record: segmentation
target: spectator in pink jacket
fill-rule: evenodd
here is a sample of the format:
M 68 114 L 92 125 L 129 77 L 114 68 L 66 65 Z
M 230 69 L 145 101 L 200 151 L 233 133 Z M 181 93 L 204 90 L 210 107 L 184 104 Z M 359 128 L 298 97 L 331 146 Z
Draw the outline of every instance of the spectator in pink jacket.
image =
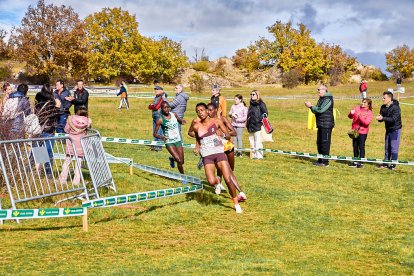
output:
M 67 140 L 66 151 L 66 158 L 64 163 L 62 169 L 59 179 L 62 184 L 67 182 L 68 174 L 69 167 L 73 157 L 75 156 L 75 150 L 80 165 L 84 154 L 81 144 L 81 138 L 87 135 L 87 130 L 91 125 L 91 120 L 88 116 L 88 112 L 86 107 L 80 107 L 77 112 L 76 115 L 68 117 L 66 125 L 64 129 L 65 133 L 67 133 L 71 140 Z M 76 166 L 75 173 L 73 180 L 73 184 L 75 185 L 79 184 L 80 180 L 80 172 Z
M 240 150 L 242 147 L 242 138 L 243 132 L 246 126 L 247 116 L 248 110 L 242 96 L 243 95 L 237 94 L 234 99 L 234 103 L 231 107 L 229 114 L 231 118 L 231 124 L 234 128 L 236 131 L 237 135 L 233 137 L 233 145 L 237 145 L 237 149 L 238 149 L 235 155 L 239 157 L 242 157 L 242 151 Z
M 366 98 L 362 100 L 362 104 L 354 107 L 347 116 L 352 120 L 352 129 L 358 129 L 359 136 L 357 138 L 353 138 L 353 145 L 354 157 L 365 158 L 365 144 L 369 130 L 369 126 L 371 122 L 373 116 L 372 109 L 372 99 Z M 358 168 L 362 168 L 364 165 L 360 162 L 354 162 L 349 164 L 349 166 Z

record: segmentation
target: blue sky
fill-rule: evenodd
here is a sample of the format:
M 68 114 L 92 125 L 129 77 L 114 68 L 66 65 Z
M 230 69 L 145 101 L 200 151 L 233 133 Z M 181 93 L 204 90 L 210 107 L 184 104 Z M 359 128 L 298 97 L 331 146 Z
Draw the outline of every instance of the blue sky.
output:
M 357 1 L 353 0 L 343 1 L 335 1 L 321 0 L 317 1 L 253 0 L 230 0 L 226 1 L 210 0 L 169 0 L 151 1 L 147 0 L 77 1 L 72 0 L 58 1 L 44 1 L 48 4 L 72 6 L 82 19 L 92 13 L 100 11 L 103 7 L 120 7 L 135 15 L 139 24 L 139 30 L 141 34 L 152 37 L 166 36 L 177 41 L 181 41 L 184 48 L 191 59 L 197 48 L 200 52 L 203 47 L 211 60 L 223 56 L 231 57 L 237 49 L 245 47 L 261 37 L 269 37 L 266 28 L 279 20 L 283 22 L 291 21 L 297 23 L 301 22 L 308 26 L 317 42 L 322 42 L 338 44 L 349 53 L 357 57 L 364 64 L 372 64 L 385 69 L 385 52 L 403 44 L 414 47 L 414 30 L 411 23 L 414 13 L 414 0 L 391 1 L 375 0 Z M 0 28 L 9 30 L 14 26 L 18 26 L 29 5 L 35 6 L 38 1 L 14 0 L 0 0 Z

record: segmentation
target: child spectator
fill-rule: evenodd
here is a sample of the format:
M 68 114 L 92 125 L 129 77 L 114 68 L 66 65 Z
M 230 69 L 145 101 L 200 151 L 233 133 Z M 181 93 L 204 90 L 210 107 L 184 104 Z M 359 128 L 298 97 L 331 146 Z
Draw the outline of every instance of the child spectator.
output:
M 87 130 L 91 125 L 91 120 L 88 116 L 87 108 L 81 106 L 75 116 L 69 116 L 67 123 L 64 129 L 71 139 L 71 140 L 67 139 L 66 152 L 66 159 L 63 165 L 62 171 L 59 178 L 60 183 L 66 183 L 67 181 L 69 166 L 73 157 L 75 156 L 75 149 L 78 159 L 79 163 L 81 163 L 84 153 L 81 144 L 81 138 L 87 135 Z M 80 168 L 76 168 L 75 173 L 73 180 L 73 185 L 78 185 L 80 181 Z M 73 140 L 73 145 L 71 144 Z
M 233 136 L 233 141 L 234 145 L 237 145 L 238 151 L 237 149 L 236 156 L 242 157 L 242 151 L 240 150 L 242 147 L 242 140 L 243 132 L 246 126 L 246 125 L 248 110 L 242 96 L 243 95 L 237 94 L 234 99 L 234 103 L 231 107 L 229 114 L 231 118 L 231 125 L 235 128 L 236 132 L 236 136 L 234 138 Z

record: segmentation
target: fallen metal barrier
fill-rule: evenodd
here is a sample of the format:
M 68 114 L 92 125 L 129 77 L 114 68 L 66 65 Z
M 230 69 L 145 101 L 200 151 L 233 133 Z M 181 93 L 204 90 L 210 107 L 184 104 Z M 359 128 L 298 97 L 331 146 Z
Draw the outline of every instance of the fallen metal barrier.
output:
M 79 193 L 83 194 L 85 199 L 89 200 L 88 194 L 81 170 L 81 165 L 77 156 L 73 143 L 66 143 L 71 139 L 68 137 L 51 137 L 49 138 L 41 138 L 0 141 L 0 163 L 4 182 L 9 193 L 11 208 L 16 210 L 16 204 L 29 201 L 62 194 Z M 70 146 L 74 149 L 75 159 L 65 164 L 64 160 L 53 160 L 53 155 L 56 154 L 66 155 L 66 147 Z M 64 178 L 64 166 L 66 166 L 67 178 Z

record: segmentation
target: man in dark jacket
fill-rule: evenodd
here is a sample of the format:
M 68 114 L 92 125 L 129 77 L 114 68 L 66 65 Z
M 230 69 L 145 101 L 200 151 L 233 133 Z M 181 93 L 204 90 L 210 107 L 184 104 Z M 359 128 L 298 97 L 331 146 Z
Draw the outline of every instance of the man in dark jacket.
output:
M 64 133 L 64 128 L 66 124 L 67 119 L 70 113 L 69 109 L 73 103 L 69 100 L 71 99 L 71 95 L 64 85 L 64 83 L 61 79 L 56 82 L 56 89 L 53 94 L 55 99 L 59 100 L 61 103 L 60 109 L 61 111 L 61 115 L 59 115 L 58 120 L 58 125 L 56 128 L 56 133 Z
M 385 127 L 386 131 L 385 136 L 385 153 L 384 160 L 398 160 L 398 155 L 401 133 L 402 128 L 401 111 L 398 101 L 393 99 L 393 94 L 388 91 L 383 93 L 383 104 L 380 109 L 380 115 L 376 116 L 377 122 L 385 122 Z M 395 164 L 391 164 L 388 166 L 384 164 L 379 167 L 382 168 L 387 168 L 391 170 L 395 169 Z
M 318 89 L 319 100 L 315 106 L 309 102 L 305 102 L 305 106 L 311 109 L 311 111 L 315 114 L 316 120 L 316 124 L 318 129 L 317 136 L 317 143 L 318 153 L 324 155 L 329 155 L 330 153 L 331 138 L 332 130 L 334 126 L 334 115 L 333 117 L 334 102 L 332 94 L 328 90 L 327 85 L 320 85 Z M 329 160 L 327 159 L 319 158 L 318 161 L 313 163 L 314 165 L 319 166 L 325 167 L 329 166 Z
M 74 113 L 76 114 L 78 110 L 81 107 L 86 107 L 84 108 L 88 109 L 88 102 L 89 92 L 85 89 L 83 80 L 79 80 L 78 79 L 77 84 L 75 87 L 74 96 L 68 97 L 69 101 L 71 101 L 74 106 Z

